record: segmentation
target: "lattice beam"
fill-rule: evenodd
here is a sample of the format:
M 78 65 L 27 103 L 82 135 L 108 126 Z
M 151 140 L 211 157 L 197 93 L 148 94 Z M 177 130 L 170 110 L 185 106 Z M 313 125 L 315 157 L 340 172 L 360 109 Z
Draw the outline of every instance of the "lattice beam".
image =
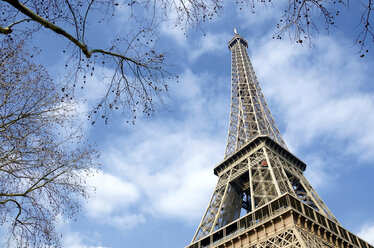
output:
M 266 102 L 249 58 L 247 51 L 247 41 L 237 34 L 229 43 L 229 48 L 232 52 L 231 83 L 232 92 L 231 93 L 231 107 L 228 139 L 225 156 L 227 157 L 234 153 L 255 137 L 259 135 L 267 135 L 287 149 L 286 145 L 282 138 L 269 109 Z

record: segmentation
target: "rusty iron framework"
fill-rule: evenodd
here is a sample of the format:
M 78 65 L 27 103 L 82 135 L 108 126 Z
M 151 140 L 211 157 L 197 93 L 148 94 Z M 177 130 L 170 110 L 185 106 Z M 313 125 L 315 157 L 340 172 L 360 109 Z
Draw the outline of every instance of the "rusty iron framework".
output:
M 232 89 L 231 108 L 228 138 L 224 161 L 214 168 L 214 172 L 218 177 L 218 182 L 209 203 L 208 207 L 188 248 L 217 247 L 247 247 L 251 248 L 270 247 L 348 247 L 374 248 L 368 244 L 342 228 L 340 224 L 303 175 L 306 165 L 289 151 L 277 127 L 265 100 L 251 63 L 247 52 L 248 42 L 235 32 L 235 37 L 227 44 L 232 53 L 231 83 Z

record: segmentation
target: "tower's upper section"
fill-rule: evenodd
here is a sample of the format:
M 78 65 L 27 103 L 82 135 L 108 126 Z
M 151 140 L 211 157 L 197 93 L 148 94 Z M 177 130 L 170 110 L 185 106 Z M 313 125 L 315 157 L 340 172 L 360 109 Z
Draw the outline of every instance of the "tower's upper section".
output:
M 247 143 L 260 135 L 266 135 L 282 146 L 287 149 L 285 142 L 284 142 L 272 116 L 262 92 L 248 55 L 247 51 L 248 43 L 243 37 L 236 33 L 228 44 L 228 46 L 232 53 L 231 70 L 231 107 L 230 120 L 227 145 L 226 150 L 225 157 L 232 155 Z
M 242 37 L 236 33 L 235 34 L 235 35 L 228 44 L 229 49 L 232 50 L 232 48 L 235 44 L 240 43 L 246 48 L 248 48 L 248 44 L 247 40 L 246 40 Z

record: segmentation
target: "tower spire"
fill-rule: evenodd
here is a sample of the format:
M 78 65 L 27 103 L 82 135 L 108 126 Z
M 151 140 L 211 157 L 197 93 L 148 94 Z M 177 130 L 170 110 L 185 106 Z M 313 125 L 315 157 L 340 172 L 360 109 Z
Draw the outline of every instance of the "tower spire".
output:
M 306 179 L 303 173 L 307 166 L 289 151 L 284 142 L 267 105 L 247 53 L 248 42 L 238 34 L 234 28 L 235 35 L 228 45 L 232 53 L 231 83 L 232 87 L 231 96 L 231 108 L 228 140 L 224 161 L 214 168 L 214 172 L 218 177 L 218 181 L 208 206 L 191 243 L 187 248 L 234 248 L 262 248 L 266 247 L 273 248 L 323 248 L 330 247 L 353 248 L 374 248 L 342 227 Z
M 227 157 L 234 153 L 250 141 L 260 135 L 267 135 L 286 149 L 288 149 L 276 125 L 263 95 L 258 81 L 254 71 L 246 49 L 248 48 L 248 42 L 235 31 L 235 37 L 227 44 L 232 53 L 231 82 L 231 105 L 229 129 L 228 137 L 225 155 Z

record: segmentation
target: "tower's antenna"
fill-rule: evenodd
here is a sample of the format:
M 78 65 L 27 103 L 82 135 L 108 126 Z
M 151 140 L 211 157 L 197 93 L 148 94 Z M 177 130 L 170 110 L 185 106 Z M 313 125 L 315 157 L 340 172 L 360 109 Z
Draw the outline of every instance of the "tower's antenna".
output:
M 237 34 L 237 31 L 235 27 L 234 29 L 234 33 Z

